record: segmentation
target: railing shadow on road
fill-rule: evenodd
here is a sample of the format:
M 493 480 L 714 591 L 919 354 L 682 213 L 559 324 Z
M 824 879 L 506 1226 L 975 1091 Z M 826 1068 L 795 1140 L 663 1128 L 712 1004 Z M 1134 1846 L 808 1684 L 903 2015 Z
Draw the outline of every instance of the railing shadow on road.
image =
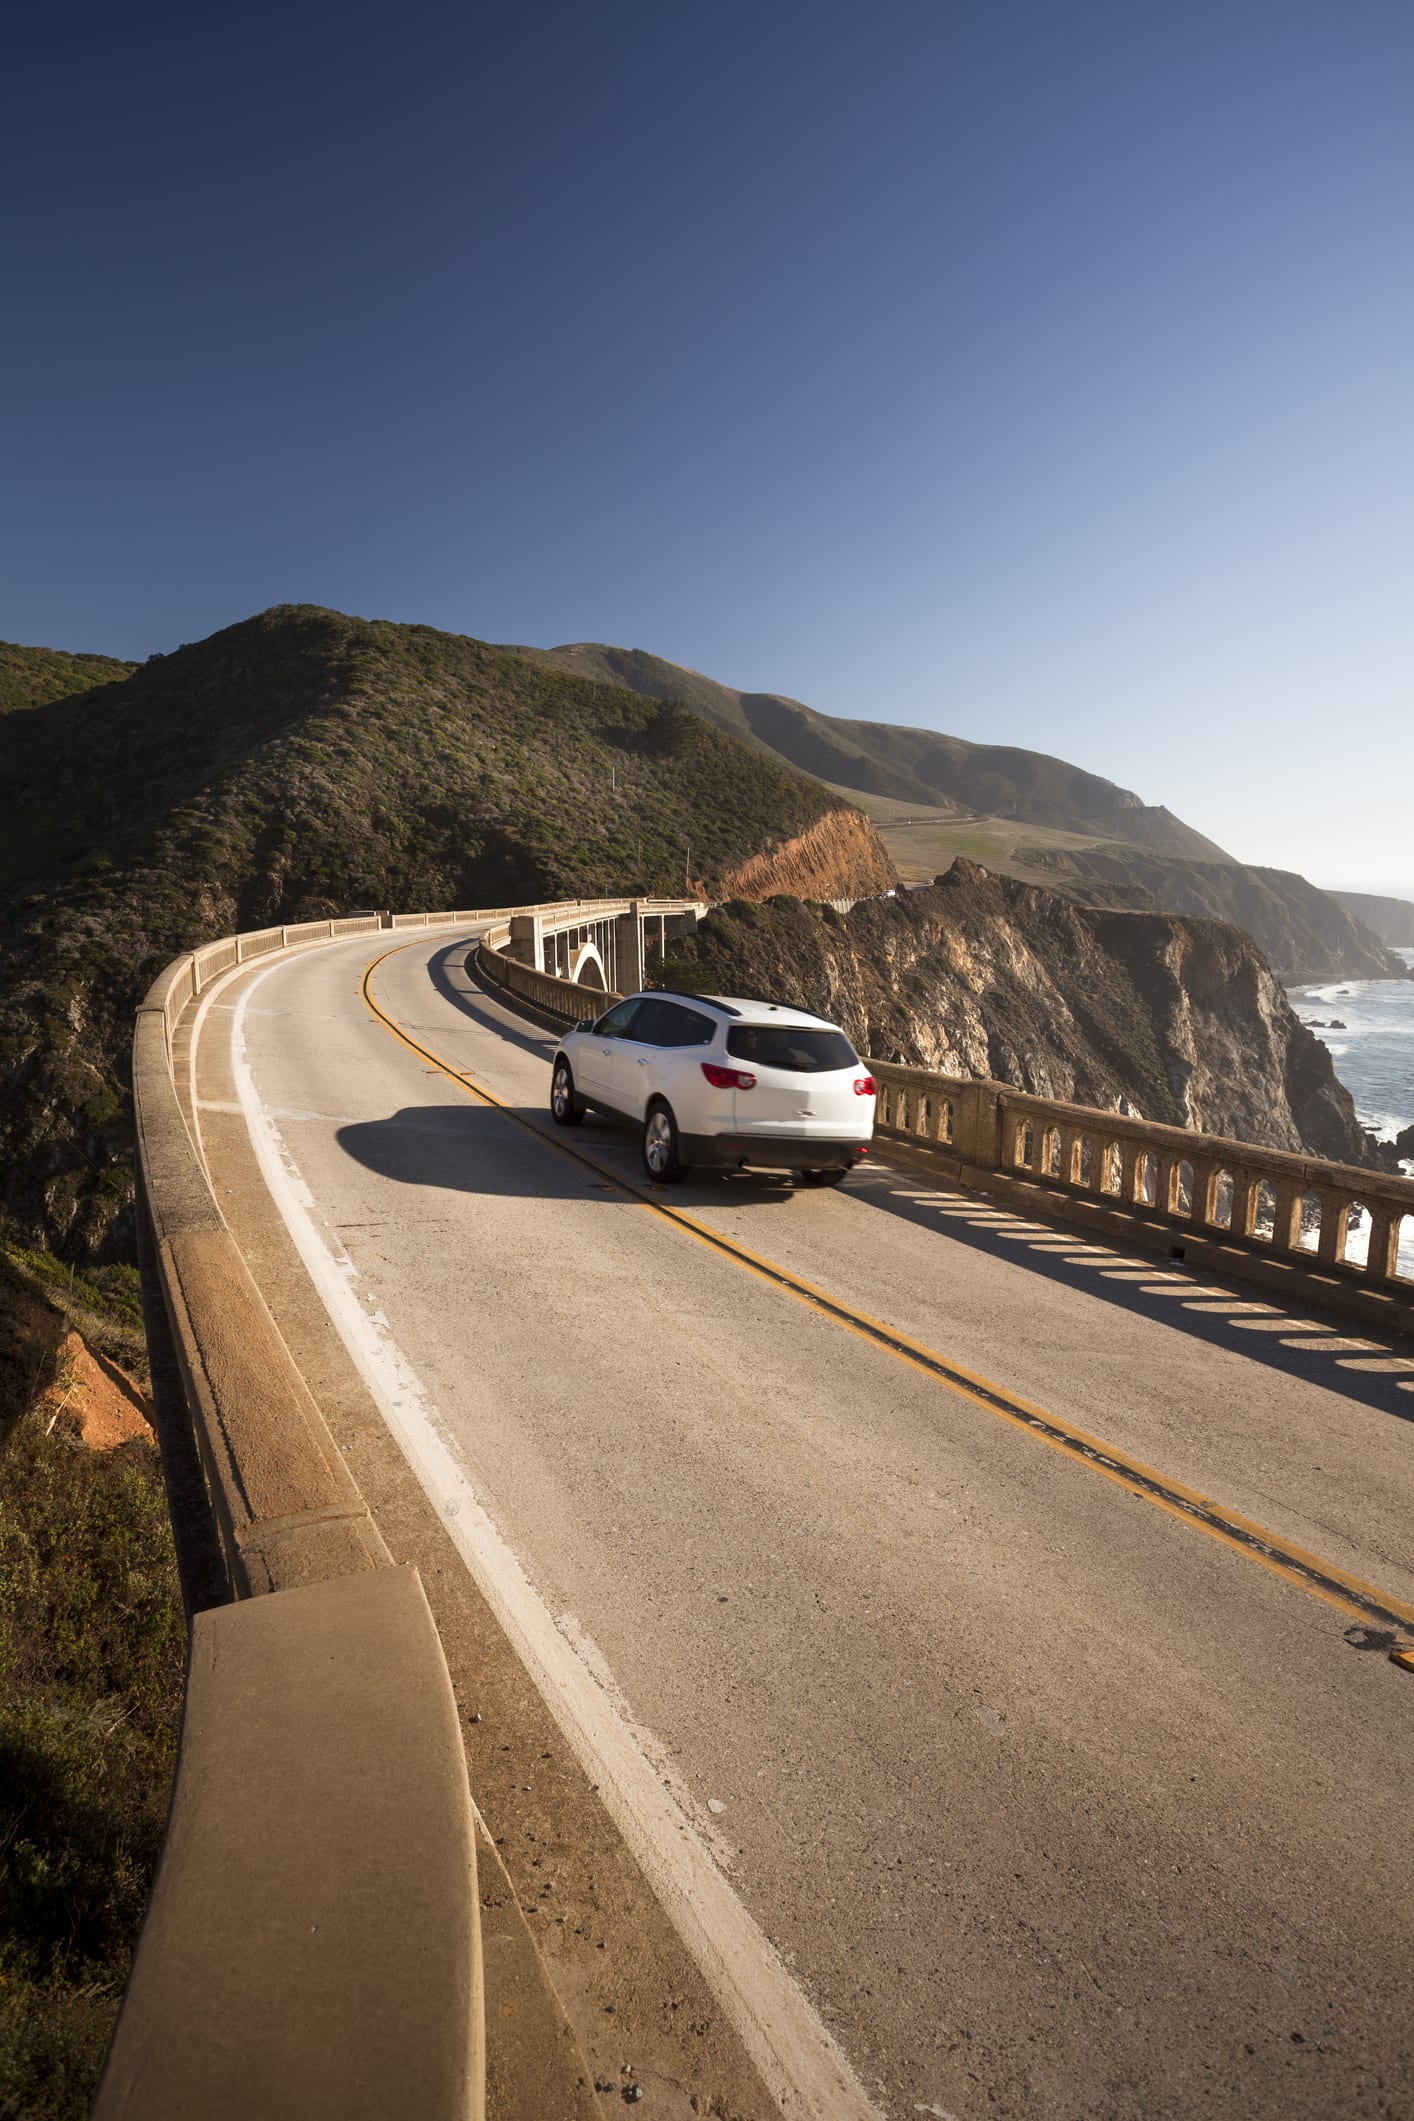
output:
M 518 1028 L 516 1018 L 507 1010 L 504 999 L 478 975 L 475 964 L 476 943 L 460 939 L 432 955 L 428 968 L 434 990 L 451 1005 L 482 1027 L 523 1051 L 544 1059 L 548 1068 L 560 1034 L 547 1023 L 546 1029 Z M 587 993 L 586 1007 L 592 1014 L 593 995 Z
M 945 1189 L 913 1174 L 876 1169 L 849 1182 L 850 1198 L 1064 1287 L 1305 1382 L 1318 1385 L 1404 1422 L 1414 1423 L 1414 1376 L 1406 1344 L 1352 1321 L 1289 1305 L 1268 1291 L 1183 1269 L 1177 1261 L 1130 1251 L 1062 1225 L 1030 1220 L 981 1196 Z

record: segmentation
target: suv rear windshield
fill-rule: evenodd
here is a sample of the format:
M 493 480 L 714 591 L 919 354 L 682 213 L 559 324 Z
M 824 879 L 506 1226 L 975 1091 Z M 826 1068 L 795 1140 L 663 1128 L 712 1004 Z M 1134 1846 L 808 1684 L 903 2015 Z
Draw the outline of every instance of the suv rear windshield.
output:
M 726 1050 L 732 1057 L 761 1067 L 808 1073 L 842 1070 L 857 1065 L 858 1057 L 848 1039 L 840 1031 L 782 1026 L 739 1025 L 728 1028 Z

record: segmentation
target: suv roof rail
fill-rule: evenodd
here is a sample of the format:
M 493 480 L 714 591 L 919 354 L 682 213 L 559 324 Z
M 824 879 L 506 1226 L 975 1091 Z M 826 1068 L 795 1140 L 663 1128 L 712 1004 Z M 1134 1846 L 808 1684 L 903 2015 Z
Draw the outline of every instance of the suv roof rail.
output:
M 738 999 L 762 1006 L 787 1010 L 798 1016 L 807 1017 L 821 1023 L 831 1023 L 831 1020 L 801 1004 L 776 996 L 752 994 L 741 994 Z
M 740 1012 L 718 997 L 684 990 L 662 989 L 643 989 L 642 993 L 680 1000 L 687 1003 L 705 1004 L 720 1010 L 725 1014 L 734 1017 L 740 1016 Z

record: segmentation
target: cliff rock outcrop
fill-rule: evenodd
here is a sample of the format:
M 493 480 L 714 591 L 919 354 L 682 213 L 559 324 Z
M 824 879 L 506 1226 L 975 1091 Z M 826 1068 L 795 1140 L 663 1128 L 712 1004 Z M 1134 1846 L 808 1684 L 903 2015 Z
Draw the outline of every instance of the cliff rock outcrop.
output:
M 962 859 L 932 888 L 862 902 L 847 915 L 782 897 L 760 906 L 737 900 L 719 908 L 664 966 L 664 982 L 720 992 L 769 992 L 826 1014 L 843 1024 L 862 1053 L 967 1077 L 990 1077 L 1042 1095 L 1351 1163 L 1369 1161 L 1369 1147 L 1325 1048 L 1298 1022 L 1271 967 L 1247 934 L 1221 921 L 1081 907 L 1059 893 L 990 875 Z
M 893 866 L 873 824 L 859 811 L 843 808 L 830 811 L 806 830 L 736 867 L 723 881 L 723 895 L 752 899 L 783 893 L 826 899 L 860 897 L 887 892 L 897 881 Z

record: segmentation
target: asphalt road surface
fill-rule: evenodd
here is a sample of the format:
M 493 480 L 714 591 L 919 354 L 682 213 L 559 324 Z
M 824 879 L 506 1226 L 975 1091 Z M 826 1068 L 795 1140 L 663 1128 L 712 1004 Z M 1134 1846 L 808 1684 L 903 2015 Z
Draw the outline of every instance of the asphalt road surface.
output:
M 1397 1629 L 1317 1594 L 1161 1499 L 1194 1489 L 1325 1567 L 1414 1607 L 1414 1366 L 1395 1344 L 1027 1221 L 902 1171 L 867 1165 L 835 1193 L 740 1177 L 646 1193 L 632 1134 L 596 1118 L 565 1137 L 546 1112 L 553 1040 L 479 989 L 444 934 L 397 947 L 362 978 L 391 937 L 322 949 L 244 978 L 202 1037 L 232 1041 L 235 1085 L 275 1199 L 334 1323 L 431 1500 L 616 1818 L 778 2099 L 793 2113 L 1043 2117 L 1414 2116 L 1411 1999 L 1414 1678 L 1386 1655 Z M 944 1375 L 869 1336 L 873 1322 L 942 1358 Z M 1115 1476 L 1132 1460 L 1162 1476 L 1157 1498 Z M 1097 1441 L 1088 1458 L 1056 1444 L 1075 1430 Z M 1052 1420 L 1055 1435 L 1017 1418 L 1017 1400 Z

